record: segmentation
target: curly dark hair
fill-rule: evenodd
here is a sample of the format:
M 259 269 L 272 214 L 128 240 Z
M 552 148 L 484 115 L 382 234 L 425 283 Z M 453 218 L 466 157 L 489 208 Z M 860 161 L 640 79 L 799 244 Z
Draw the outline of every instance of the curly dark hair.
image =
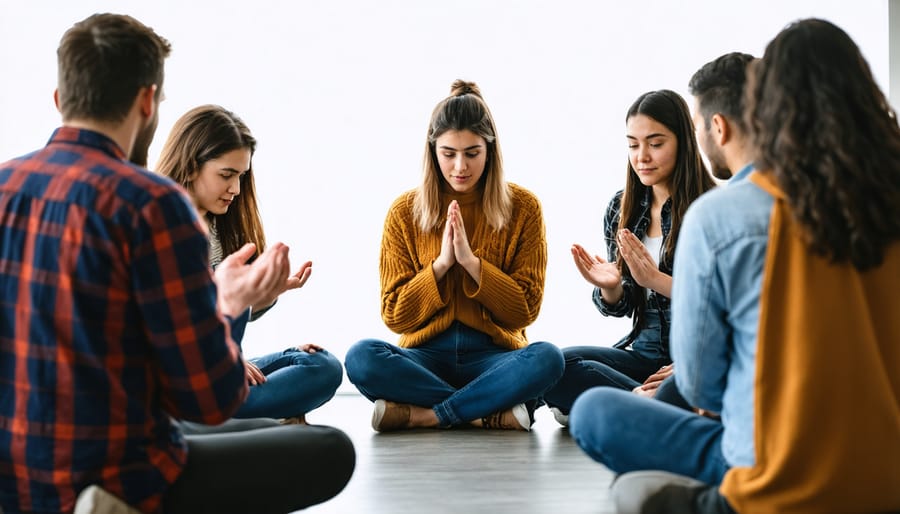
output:
M 900 238 L 900 132 L 895 113 L 874 80 L 870 68 L 857 46 L 843 30 L 829 22 L 818 19 L 806 19 L 789 24 L 767 47 L 763 58 L 751 64 L 745 98 L 745 118 L 758 169 L 771 170 L 774 178 L 788 198 L 792 215 L 804 230 L 810 251 L 838 263 L 850 261 L 859 271 L 877 267 L 883 260 L 887 246 Z

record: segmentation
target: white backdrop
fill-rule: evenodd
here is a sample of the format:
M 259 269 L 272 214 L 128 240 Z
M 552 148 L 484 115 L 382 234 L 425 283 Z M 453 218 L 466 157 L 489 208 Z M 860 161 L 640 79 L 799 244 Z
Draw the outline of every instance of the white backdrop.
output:
M 65 29 L 94 12 L 109 11 L 134 15 L 172 42 L 159 129 L 150 153 L 151 168 L 174 121 L 191 106 L 216 102 L 240 114 L 260 141 L 254 165 L 267 237 L 289 243 L 295 262 L 312 259 L 315 271 L 305 288 L 281 298 L 278 307 L 249 327 L 244 349 L 250 356 L 305 342 L 321 343 L 342 359 L 349 345 L 364 337 L 396 340 L 380 320 L 377 259 L 384 215 L 393 198 L 419 181 L 425 131 L 431 111 L 457 77 L 477 81 L 495 116 L 509 179 L 534 191 L 542 199 L 549 244 L 549 264 L 542 312 L 528 336 L 566 346 L 577 344 L 611 345 L 628 331 L 630 321 L 603 318 L 590 302 L 590 289 L 572 265 L 568 247 L 575 241 L 602 255 L 602 212 L 611 196 L 625 183 L 624 111 L 640 93 L 667 87 L 689 98 L 686 84 L 696 68 L 727 51 L 743 51 L 760 56 L 767 42 L 790 21 L 811 15 L 828 19 L 843 27 L 860 45 L 884 91 L 888 91 L 888 1 L 759 0 L 751 3 L 718 0 L 621 2 L 555 0 L 423 2 L 414 0 L 248 1 L 101 0 L 0 2 L 0 161 L 39 147 L 60 121 L 51 99 L 56 79 L 56 47 Z

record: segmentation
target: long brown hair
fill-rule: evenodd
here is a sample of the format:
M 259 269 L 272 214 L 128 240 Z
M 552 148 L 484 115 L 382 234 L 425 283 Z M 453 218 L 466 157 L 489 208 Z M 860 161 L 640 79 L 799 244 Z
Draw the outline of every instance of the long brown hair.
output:
M 681 223 L 688 206 L 699 196 L 716 185 L 713 181 L 702 159 L 696 139 L 695 131 L 688 106 L 681 96 L 671 90 L 659 90 L 642 94 L 629 108 L 626 117 L 626 123 L 631 117 L 641 114 L 649 117 L 665 126 L 676 136 L 677 142 L 676 164 L 671 176 L 669 186 L 671 202 L 671 228 L 663 246 L 662 259 L 668 264 L 672 265 Z M 641 202 L 650 188 L 641 183 L 629 159 L 627 165 L 626 186 L 621 200 L 620 211 L 619 228 L 629 228 L 636 226 L 641 214 Z M 621 251 L 617 250 L 616 260 L 623 274 L 631 275 L 621 255 Z
M 426 232 L 440 230 L 443 216 L 440 193 L 444 180 L 440 170 L 435 145 L 436 139 L 449 130 L 467 130 L 483 138 L 486 143 L 486 162 L 482 180 L 484 188 L 482 203 L 484 214 L 488 224 L 496 230 L 502 229 L 510 218 L 512 210 L 511 194 L 503 176 L 502 155 L 493 118 L 476 83 L 457 80 L 451 85 L 451 94 L 437 105 L 433 111 L 427 134 L 425 147 L 423 180 L 416 193 L 413 208 L 414 218 L 421 229 Z
M 205 163 L 233 150 L 248 149 L 251 154 L 251 166 L 241 180 L 241 190 L 225 214 L 215 215 L 208 212 L 207 216 L 214 224 L 225 256 L 229 255 L 248 242 L 254 243 L 259 254 L 265 249 L 265 238 L 256 198 L 252 157 L 256 147 L 256 141 L 243 121 L 233 113 L 217 105 L 203 105 L 189 111 L 176 121 L 162 150 L 156 171 L 170 177 L 191 192 L 193 181 Z
M 751 65 L 746 92 L 746 121 L 758 169 L 771 170 L 774 178 L 788 198 L 792 215 L 804 230 L 810 250 L 835 262 L 851 262 L 859 271 L 874 267 L 882 262 L 887 245 L 900 238 L 900 133 L 895 113 L 875 81 L 868 65 L 857 46 L 843 30 L 825 20 L 807 19 L 790 24 L 769 43 L 761 60 Z

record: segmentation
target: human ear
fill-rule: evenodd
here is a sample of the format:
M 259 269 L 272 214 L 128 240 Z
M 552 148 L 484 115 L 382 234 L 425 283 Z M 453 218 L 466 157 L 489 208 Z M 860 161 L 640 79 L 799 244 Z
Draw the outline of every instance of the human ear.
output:
M 717 113 L 712 116 L 711 120 L 712 124 L 711 131 L 714 140 L 718 146 L 724 146 L 730 138 L 730 127 L 726 118 L 720 114 Z
M 148 118 L 152 117 L 157 106 L 155 101 L 156 97 L 156 93 L 158 88 L 156 84 L 151 85 L 140 89 L 138 94 L 141 113 Z

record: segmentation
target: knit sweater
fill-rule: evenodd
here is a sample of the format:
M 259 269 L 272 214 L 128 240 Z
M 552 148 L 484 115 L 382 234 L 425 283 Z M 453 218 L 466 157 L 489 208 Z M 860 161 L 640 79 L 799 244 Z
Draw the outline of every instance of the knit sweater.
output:
M 542 213 L 538 199 L 524 188 L 509 183 L 513 203 L 511 217 L 503 229 L 495 230 L 487 223 L 482 210 L 482 193 L 480 189 L 466 194 L 450 193 L 442 194 L 442 212 L 446 212 L 451 201 L 455 199 L 459 203 L 467 235 L 474 254 L 481 259 L 480 287 L 457 262 L 440 281 L 436 280 L 431 264 L 440 254 L 443 227 L 424 233 L 413 218 L 414 191 L 405 192 L 390 207 L 385 223 L 381 248 L 380 265 L 382 318 L 389 329 L 401 335 L 399 345 L 403 347 L 415 347 L 438 335 L 457 321 L 491 336 L 494 343 L 504 348 L 517 349 L 527 345 L 525 329 L 538 315 L 542 300 L 547 259 L 547 250 Z
M 900 242 L 889 244 L 882 265 L 862 273 L 847 263 L 835 264 L 808 251 L 801 230 L 793 220 L 784 197 L 769 177 L 756 173 L 750 178 L 777 198 L 771 217 L 761 296 L 756 363 L 754 437 L 756 456 L 755 466 L 732 468 L 725 476 L 720 490 L 739 513 L 894 512 L 900 509 L 900 318 Z

